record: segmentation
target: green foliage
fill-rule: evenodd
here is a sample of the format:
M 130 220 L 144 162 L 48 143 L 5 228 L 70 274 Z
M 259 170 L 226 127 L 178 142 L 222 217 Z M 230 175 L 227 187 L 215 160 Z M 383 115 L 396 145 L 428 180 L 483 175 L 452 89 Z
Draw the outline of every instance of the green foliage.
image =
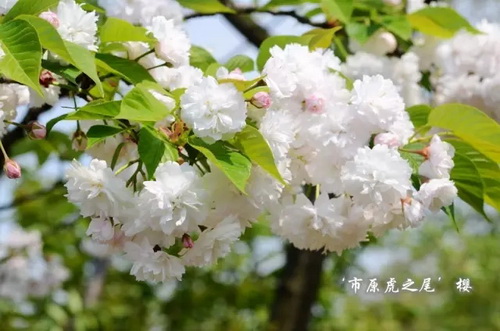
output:
M 189 139 L 189 144 L 200 152 L 211 162 L 224 173 L 227 177 L 242 193 L 246 194 L 245 189 L 247 183 L 250 177 L 252 164 L 250 160 L 245 156 L 231 147 L 231 146 L 224 142 L 218 141 L 212 144 L 208 144 L 199 138 L 192 136 Z
M 227 61 L 224 65 L 229 71 L 231 71 L 238 68 L 243 72 L 247 72 L 252 71 L 254 70 L 255 66 L 253 59 L 247 56 L 243 55 L 236 55 Z
M 462 158 L 466 158 L 473 163 L 475 168 L 479 174 L 479 176 L 476 180 L 476 183 L 479 179 L 483 185 L 483 197 L 485 202 L 500 211 L 500 169 L 499 164 L 491 160 L 472 146 L 462 141 L 454 139 L 450 139 L 446 141 L 453 145 L 456 151 Z
M 478 109 L 471 106 L 460 104 L 446 104 L 437 107 L 432 110 L 428 117 L 428 124 L 435 127 L 439 127 L 450 131 L 456 136 L 475 147 L 476 149 L 487 157 L 496 162 L 500 162 L 500 125 Z
M 184 7 L 192 9 L 200 13 L 235 13 L 232 9 L 227 7 L 217 0 L 178 0 L 179 3 Z
M 59 0 L 39 0 L 35 1 L 31 0 L 19 0 L 5 16 L 4 19 L 4 23 L 24 14 L 27 15 L 37 15 L 44 11 L 56 6 L 59 2 Z
M 146 168 L 148 175 L 148 179 L 152 179 L 156 169 L 161 162 L 170 161 L 175 161 L 179 158 L 177 152 L 173 146 L 160 137 L 158 132 L 148 127 L 143 127 L 139 133 L 139 138 L 138 149 L 139 155 Z
M 270 50 L 272 47 L 277 46 L 283 48 L 287 45 L 293 43 L 304 45 L 308 44 L 307 38 L 300 37 L 296 36 L 272 36 L 268 38 L 261 44 L 257 58 L 257 67 L 261 72 L 267 60 L 271 57 Z
M 319 28 L 306 32 L 302 37 L 310 38 L 309 43 L 309 49 L 314 50 L 317 48 L 329 48 L 331 44 L 334 37 L 334 33 L 342 29 L 342 27 L 336 27 L 329 29 L 323 29 Z
M 145 68 L 135 61 L 118 57 L 110 54 L 96 54 L 96 62 L 99 67 L 103 69 L 120 77 L 126 81 L 132 84 L 136 85 L 145 81 L 149 81 L 154 82 L 153 78 L 150 74 Z
M 124 131 L 124 129 L 119 127 L 115 127 L 106 125 L 95 125 L 90 128 L 86 134 L 88 139 L 87 148 L 90 148 L 96 144 L 103 142 L 106 138 L 114 136 Z
M 381 26 L 377 24 L 369 24 L 357 22 L 349 22 L 346 26 L 346 31 L 349 37 L 353 38 L 359 42 L 359 43 L 364 44 Z
M 453 37 L 455 33 L 463 29 L 464 29 L 472 33 L 479 33 L 470 23 L 453 9 L 449 7 L 427 7 L 408 15 L 408 20 L 413 28 L 430 35 L 443 38 L 449 38 Z
M 278 169 L 277 169 L 272 151 L 268 143 L 262 135 L 259 130 L 249 125 L 247 125 L 244 129 L 235 136 L 235 146 L 239 148 L 249 159 L 260 166 L 272 176 L 282 183 L 285 184 L 285 183 Z
M 124 119 L 142 122 L 155 122 L 164 119 L 171 111 L 166 105 L 157 99 L 150 93 L 148 88 L 143 84 L 139 84 L 130 91 L 130 92 L 126 94 L 121 103 L 120 113 L 114 117 L 121 119 Z
M 101 27 L 99 31 L 100 39 L 102 43 L 119 42 L 123 42 L 136 41 L 143 42 L 152 43 L 156 40 L 151 36 L 149 35 L 147 30 L 142 27 L 138 27 L 133 25 L 127 21 L 116 18 L 110 17 L 106 21 Z
M 35 29 L 26 22 L 17 20 L 5 23 L 0 25 L 0 39 L 5 55 L 0 62 L 0 71 L 7 77 L 13 80 L 17 81 L 30 87 L 40 94 L 43 94 L 39 84 L 39 75 L 41 68 L 42 49 Z
M 326 15 L 328 19 L 337 19 L 345 23 L 349 22 L 354 8 L 354 0 L 321 0 L 321 6 Z
M 394 34 L 404 40 L 410 40 L 412 35 L 412 27 L 410 23 L 407 18 L 407 17 L 399 15 L 400 16 L 384 16 L 380 21 L 381 25 Z
M 406 110 L 409 114 L 411 120 L 415 128 L 418 129 L 426 125 L 427 125 L 429 115 L 432 109 L 430 106 L 426 105 L 416 105 L 411 107 L 410 107 Z
M 306 3 L 320 3 L 321 0 L 271 0 L 262 8 L 264 9 L 268 9 L 281 6 L 296 5 L 300 5 Z
M 200 69 L 204 71 L 212 64 L 217 62 L 209 52 L 203 48 L 196 46 L 192 46 L 190 52 L 190 63 L 191 65 Z
M 64 119 L 71 120 L 86 120 L 107 119 L 114 118 L 119 114 L 121 106 L 122 101 L 106 101 L 98 100 L 89 103 L 82 107 L 77 110 L 77 111 L 67 115 Z

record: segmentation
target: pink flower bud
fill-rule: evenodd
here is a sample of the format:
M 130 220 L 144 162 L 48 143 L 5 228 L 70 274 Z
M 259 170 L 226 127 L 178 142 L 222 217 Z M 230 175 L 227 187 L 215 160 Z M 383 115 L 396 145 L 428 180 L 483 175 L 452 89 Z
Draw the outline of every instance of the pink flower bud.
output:
M 193 247 L 194 245 L 194 243 L 192 239 L 188 234 L 184 234 L 182 238 L 182 242 L 184 247 L 189 249 Z
M 46 70 L 43 70 L 39 77 L 39 82 L 43 87 L 47 88 L 56 81 L 56 80 L 50 71 Z
M 228 73 L 227 79 L 240 80 L 246 80 L 246 79 L 243 74 L 240 68 L 237 68 Z
M 305 99 L 305 106 L 307 111 L 314 113 L 322 113 L 324 109 L 324 99 L 315 95 L 313 95 Z
M 46 136 L 46 127 L 35 121 L 33 121 L 29 123 L 27 127 L 28 135 L 31 139 L 36 140 L 40 140 L 45 138 Z
M 7 177 L 11 179 L 17 179 L 21 177 L 21 169 L 18 163 L 15 161 L 11 159 L 7 159 L 4 165 L 4 171 Z
M 392 148 L 401 146 L 401 142 L 397 135 L 396 135 L 392 133 L 381 133 L 377 135 L 376 135 L 374 139 L 374 144 L 377 145 L 386 145 Z
M 39 17 L 45 20 L 50 23 L 50 24 L 56 28 L 58 28 L 60 24 L 59 18 L 58 17 L 56 13 L 49 11 L 45 11 L 40 14 Z
M 272 103 L 271 97 L 270 97 L 269 93 L 263 91 L 259 92 L 258 92 L 252 97 L 251 102 L 255 107 L 260 108 L 264 108 L 266 109 L 270 107 Z

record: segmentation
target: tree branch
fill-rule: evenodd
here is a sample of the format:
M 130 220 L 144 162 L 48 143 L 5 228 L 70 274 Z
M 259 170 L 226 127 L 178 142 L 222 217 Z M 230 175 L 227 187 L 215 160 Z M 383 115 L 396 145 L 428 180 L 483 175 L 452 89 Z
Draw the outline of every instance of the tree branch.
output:
M 295 19 L 299 22 L 305 24 L 315 27 L 322 28 L 330 28 L 334 26 L 329 22 L 317 23 L 312 22 L 311 20 L 305 17 L 299 15 L 294 11 L 278 11 L 266 10 L 250 7 L 252 8 L 234 8 L 235 13 L 223 14 L 226 18 L 252 14 L 257 13 L 265 13 L 270 14 L 274 16 L 286 16 L 291 17 Z M 219 13 L 194 13 L 184 17 L 185 20 L 202 17 L 217 15 Z

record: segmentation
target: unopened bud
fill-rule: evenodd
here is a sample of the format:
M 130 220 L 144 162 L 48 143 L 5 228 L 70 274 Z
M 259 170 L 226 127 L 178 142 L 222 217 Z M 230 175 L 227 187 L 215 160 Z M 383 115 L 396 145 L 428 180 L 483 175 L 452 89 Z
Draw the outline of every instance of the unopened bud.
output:
M 305 103 L 306 110 L 313 113 L 322 113 L 324 109 L 324 99 L 315 95 L 309 96 L 311 97 L 306 98 Z
M 58 17 L 56 13 L 49 11 L 45 11 L 40 14 L 39 17 L 45 20 L 50 23 L 50 24 L 56 28 L 58 28 L 60 24 L 59 18 Z
M 27 126 L 28 137 L 34 140 L 40 140 L 45 138 L 46 136 L 46 127 L 39 123 L 40 122 L 32 121 Z
M 79 130 L 78 130 L 74 133 L 72 141 L 72 148 L 77 151 L 85 151 L 87 147 L 87 142 L 88 140 L 86 135 L 83 131 Z
M 251 102 L 255 107 L 260 108 L 264 108 L 266 109 L 270 107 L 272 103 L 271 97 L 270 97 L 269 93 L 263 91 L 259 92 L 258 92 L 252 97 Z
M 184 234 L 182 238 L 182 242 L 184 247 L 189 249 L 193 247 L 194 245 L 194 243 L 192 239 L 188 234 Z
M 5 162 L 4 167 L 4 171 L 7 177 L 11 179 L 17 179 L 21 177 L 21 168 L 17 162 L 11 159 L 7 159 Z
M 43 87 L 47 88 L 56 81 L 56 80 L 50 71 L 45 70 L 40 74 L 39 78 L 39 82 Z
M 237 68 L 228 73 L 227 79 L 240 80 L 246 80 L 246 79 L 242 72 L 240 68 Z
M 374 38 L 373 43 L 374 51 L 379 54 L 386 54 L 394 52 L 397 48 L 397 41 L 395 37 L 392 33 L 385 31 L 376 34 L 373 38 Z

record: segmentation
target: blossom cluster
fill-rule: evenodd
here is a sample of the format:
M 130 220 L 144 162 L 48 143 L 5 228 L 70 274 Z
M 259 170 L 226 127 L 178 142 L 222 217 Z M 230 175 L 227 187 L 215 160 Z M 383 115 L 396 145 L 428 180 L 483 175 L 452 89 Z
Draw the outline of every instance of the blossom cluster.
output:
M 349 46 L 354 53 L 343 64 L 331 49 L 314 49 L 294 43 L 281 47 L 273 46 L 253 94 L 239 87 L 242 83 L 255 88 L 239 68 L 232 70 L 221 66 L 211 75 L 190 64 L 191 43 L 183 28 L 181 6 L 175 1 L 123 1 L 99 0 L 108 16 L 121 18 L 145 27 L 154 42 L 124 42 L 113 50 L 113 55 L 135 61 L 147 70 L 158 84 L 146 85 L 149 93 L 169 110 L 169 115 L 154 123 L 127 120 L 127 129 L 87 149 L 84 131 L 103 121 L 80 121 L 73 148 L 86 151 L 94 158 L 88 166 L 74 161 L 66 174 L 67 200 L 79 206 L 81 215 L 91 220 L 86 234 L 96 243 L 103 254 L 121 254 L 132 263 L 131 273 L 138 279 L 156 282 L 182 278 L 187 266 L 201 267 L 212 264 L 229 253 L 232 245 L 258 219 L 267 219 L 273 232 L 300 248 L 339 253 L 369 239 L 369 235 L 380 236 L 389 230 L 416 227 L 429 215 L 451 204 L 458 192 L 450 177 L 455 149 L 436 134 L 430 137 L 417 134 L 405 108 L 422 102 L 426 98 L 420 86 L 422 63 L 417 49 L 398 58 L 385 56 L 397 50 L 397 39 L 387 31 L 379 30 L 364 44 L 351 42 Z M 270 151 L 278 176 L 254 162 L 244 188 L 237 186 L 227 175 L 224 168 L 191 146 L 191 139 L 211 145 L 237 150 L 233 139 L 248 126 L 260 134 Z M 97 32 L 97 13 L 86 11 L 72 0 L 64 0 L 53 10 L 39 15 L 55 27 L 63 39 L 92 51 L 100 47 Z M 27 104 L 33 107 L 57 103 L 64 79 L 45 70 L 40 77 L 44 98 L 18 84 L 0 84 L 0 138 L 15 115 L 17 106 Z M 138 150 L 138 130 L 155 128 L 172 146 L 180 157 L 163 160 L 152 174 L 144 170 L 144 163 Z M 457 60 L 449 71 L 453 77 L 461 67 L 480 72 L 481 78 L 487 73 L 481 65 L 491 65 L 491 57 L 477 68 L 468 67 L 465 60 Z M 119 99 L 134 87 L 121 83 L 115 98 Z M 452 40 L 441 47 L 451 52 L 461 44 Z M 46 57 L 59 62 L 58 56 L 47 52 Z
M 0 230 L 0 297 L 7 298 L 20 303 L 30 297 L 45 297 L 61 287 L 62 283 L 67 279 L 69 275 L 67 269 L 63 266 L 59 256 L 44 256 L 42 249 L 42 243 L 40 233 L 36 231 L 27 232 L 16 226 L 12 225 L 1 225 Z
M 452 167 L 453 148 L 435 135 L 427 148 L 413 152 L 426 155 L 417 175 L 425 179 L 420 189 L 414 188 L 411 178 L 413 170 L 398 150 L 414 136 L 413 126 L 405 109 L 405 104 L 393 82 L 379 75 L 365 76 L 355 81 L 352 91 L 347 88 L 345 79 L 339 73 L 342 69 L 340 61 L 330 50 L 311 51 L 305 46 L 290 44 L 284 48 L 274 47 L 262 73 L 269 90 L 246 100 L 232 82 L 246 80 L 241 73 L 220 69 L 215 77 L 206 77 L 200 72 L 195 79 L 184 79 L 182 87 L 186 89 L 180 100 L 180 108 L 177 113 L 156 124 L 159 128 L 169 129 L 177 117 L 181 119 L 189 131 L 209 144 L 229 140 L 250 121 L 259 130 L 271 149 L 276 165 L 286 185 L 255 164 L 244 194 L 213 164 L 168 161 L 159 165 L 152 180 L 142 179 L 134 189 L 126 181 L 137 169 L 136 164 L 116 173 L 109 167 L 111 154 L 98 145 L 88 151 L 96 158 L 86 167 L 75 161 L 67 173 L 68 200 L 79 205 L 82 216 L 91 218 L 87 234 L 110 252 L 122 252 L 133 264 L 131 272 L 140 280 L 163 281 L 172 278 L 181 279 L 186 266 L 208 266 L 231 251 L 229 246 L 262 215 L 267 215 L 273 231 L 300 248 L 339 252 L 365 241 L 370 233 L 381 236 L 387 229 L 417 226 L 426 215 L 452 203 L 457 191 L 448 176 Z M 180 70 L 199 72 L 194 68 L 181 63 L 156 74 L 169 77 L 169 71 Z M 131 148 L 121 155 L 121 164 L 125 164 L 137 155 L 132 142 L 127 141 Z M 164 51 L 163 57 L 172 59 L 179 48 Z M 109 152 L 125 139 L 105 143 Z M 149 54 L 144 60 L 155 59 L 158 54 Z M 181 154 L 189 153 L 180 147 Z

